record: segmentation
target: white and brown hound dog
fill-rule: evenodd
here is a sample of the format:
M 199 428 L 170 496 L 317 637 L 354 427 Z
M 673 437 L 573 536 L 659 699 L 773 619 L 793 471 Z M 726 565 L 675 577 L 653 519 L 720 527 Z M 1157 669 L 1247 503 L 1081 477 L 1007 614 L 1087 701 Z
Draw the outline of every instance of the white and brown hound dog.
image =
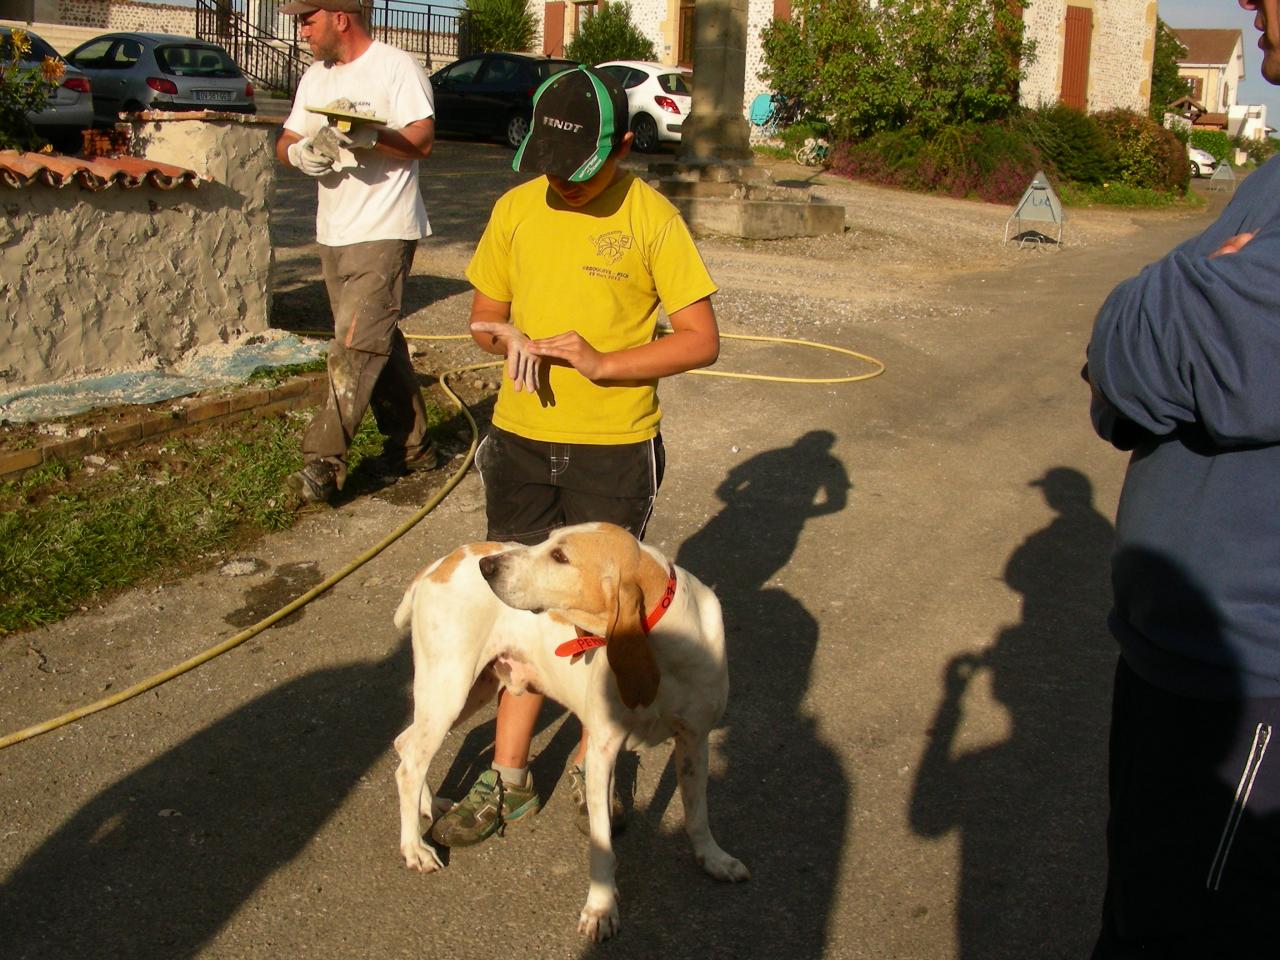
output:
M 394 618 L 400 629 L 412 623 L 414 716 L 412 724 L 396 739 L 402 851 L 408 867 L 431 873 L 443 865 L 422 835 L 434 808 L 426 770 L 448 731 L 490 700 L 500 685 L 517 695 L 533 687 L 571 710 L 589 731 L 585 766 L 591 846 L 589 891 L 578 929 L 596 941 L 617 933 L 619 921 L 609 821 L 615 759 L 622 748 L 675 738 L 675 762 L 688 832 L 697 861 L 717 880 L 740 881 L 750 877 L 746 866 L 720 848 L 711 834 L 707 814 L 708 735 L 723 713 L 729 692 L 720 602 L 707 586 L 617 525 L 594 523 L 562 528 L 539 546 L 481 543 L 461 547 L 422 571 L 406 592 Z

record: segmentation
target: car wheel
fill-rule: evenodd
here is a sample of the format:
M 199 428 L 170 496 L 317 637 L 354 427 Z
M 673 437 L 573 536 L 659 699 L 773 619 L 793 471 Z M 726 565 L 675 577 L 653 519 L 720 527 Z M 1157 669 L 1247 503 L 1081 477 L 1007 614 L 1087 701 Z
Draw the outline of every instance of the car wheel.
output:
M 511 114 L 507 119 L 504 130 L 505 140 L 512 149 L 517 149 L 528 134 L 529 128 L 529 121 L 521 114 Z
M 634 147 L 641 152 L 652 152 L 658 148 L 659 140 L 659 135 L 656 122 L 646 114 L 639 114 L 632 123 L 632 129 L 634 136 Z
M 1193 161 L 1190 161 L 1190 172 L 1192 178 L 1199 178 L 1201 175 L 1201 169 L 1197 162 Z

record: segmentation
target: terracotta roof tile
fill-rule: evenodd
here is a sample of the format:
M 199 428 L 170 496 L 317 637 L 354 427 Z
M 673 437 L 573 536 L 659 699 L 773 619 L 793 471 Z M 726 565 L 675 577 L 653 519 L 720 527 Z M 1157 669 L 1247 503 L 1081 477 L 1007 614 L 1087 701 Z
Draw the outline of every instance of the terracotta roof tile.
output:
M 76 183 L 86 190 L 99 191 L 115 186 L 124 189 L 134 189 L 146 185 L 163 190 L 183 186 L 194 188 L 200 184 L 201 177 L 194 171 L 168 164 L 132 157 L 94 157 L 85 159 L 61 155 L 3 150 L 0 154 L 0 183 L 15 189 L 38 185 L 60 188 Z
M 1187 54 L 1178 61 L 1182 64 L 1227 64 L 1231 59 L 1237 44 L 1242 43 L 1242 32 L 1238 29 L 1201 29 L 1173 28 L 1174 35 L 1187 49 Z

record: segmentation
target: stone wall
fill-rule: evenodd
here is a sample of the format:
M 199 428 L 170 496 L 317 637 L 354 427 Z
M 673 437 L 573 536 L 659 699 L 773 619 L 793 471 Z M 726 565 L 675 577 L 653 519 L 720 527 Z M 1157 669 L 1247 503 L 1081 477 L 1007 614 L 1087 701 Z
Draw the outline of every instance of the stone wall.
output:
M 126 30 L 195 35 L 195 6 L 187 7 L 165 4 L 138 2 L 134 0 L 58 0 L 42 7 L 39 19 L 74 26 L 94 27 L 104 30 Z M 54 16 L 48 8 L 56 5 L 57 10 Z
M 1090 53 L 1087 104 L 1091 113 L 1120 107 L 1145 113 L 1149 104 L 1157 6 L 1156 0 L 1072 0 L 1070 5 L 1091 8 L 1093 18 L 1093 29 Z M 1057 103 L 1061 89 L 1064 49 L 1067 0 L 1036 0 L 1023 10 L 1027 36 L 1036 40 L 1036 58 L 1028 68 L 1020 90 L 1022 104 L 1032 107 Z
M 210 179 L 197 189 L 111 188 L 95 193 L 72 186 L 59 189 L 33 184 L 21 189 L 0 188 L 0 311 L 7 321 L 0 327 L 0 386 L 6 389 L 146 365 L 167 366 L 192 348 L 269 328 L 272 256 L 267 219 L 275 171 L 271 124 L 242 119 L 163 119 L 133 123 L 135 154 L 193 170 Z

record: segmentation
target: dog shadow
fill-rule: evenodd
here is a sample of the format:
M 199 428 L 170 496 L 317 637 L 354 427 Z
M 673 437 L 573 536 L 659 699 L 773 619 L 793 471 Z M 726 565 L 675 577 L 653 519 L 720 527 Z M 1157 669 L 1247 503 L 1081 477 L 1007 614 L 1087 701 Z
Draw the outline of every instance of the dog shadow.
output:
M 817 622 L 800 600 L 769 582 L 789 562 L 807 520 L 846 509 L 851 482 L 843 465 L 830 451 L 836 437 L 827 431 L 813 431 L 789 446 L 763 452 L 733 468 L 716 491 L 725 506 L 681 546 L 675 561 L 717 591 L 724 613 L 732 692 L 722 725 L 712 736 L 708 818 L 719 843 L 748 866 L 753 876 L 744 884 L 719 883 L 709 877 L 692 861 L 681 809 L 668 825 L 662 819 L 678 793 L 673 763 L 666 763 L 653 797 L 617 842 L 623 931 L 618 940 L 588 948 L 584 956 L 635 957 L 669 956 L 818 958 L 825 956 L 839 866 L 854 792 L 833 748 L 820 736 L 814 715 L 802 706 L 820 633 Z
M 910 823 L 919 836 L 935 838 L 958 832 L 962 861 L 956 902 L 957 957 L 988 959 L 1086 955 L 1096 927 L 1105 875 L 1106 751 L 1111 684 L 1117 651 L 1105 628 L 1105 611 L 1110 607 L 1109 557 L 1113 536 L 1112 524 L 1093 506 L 1090 480 L 1075 470 L 1058 466 L 1035 482 L 1056 515 L 1048 526 L 1029 535 L 1010 557 L 1003 572 L 1006 583 L 1024 597 L 1022 621 L 1001 631 L 988 649 L 954 656 L 944 669 L 941 695 L 919 767 L 910 805 Z M 968 749 L 963 746 L 963 700 L 979 681 L 1008 712 L 1009 734 L 999 743 Z
M 162 960 L 197 955 L 275 871 L 295 859 L 386 751 L 409 709 L 404 680 L 412 669 L 408 640 L 382 660 L 316 671 L 272 689 L 97 794 L 20 865 L 0 888 L 0 915 L 5 919 L 1 952 L 7 960 L 77 960 L 84 957 L 127 957 L 133 960 Z

